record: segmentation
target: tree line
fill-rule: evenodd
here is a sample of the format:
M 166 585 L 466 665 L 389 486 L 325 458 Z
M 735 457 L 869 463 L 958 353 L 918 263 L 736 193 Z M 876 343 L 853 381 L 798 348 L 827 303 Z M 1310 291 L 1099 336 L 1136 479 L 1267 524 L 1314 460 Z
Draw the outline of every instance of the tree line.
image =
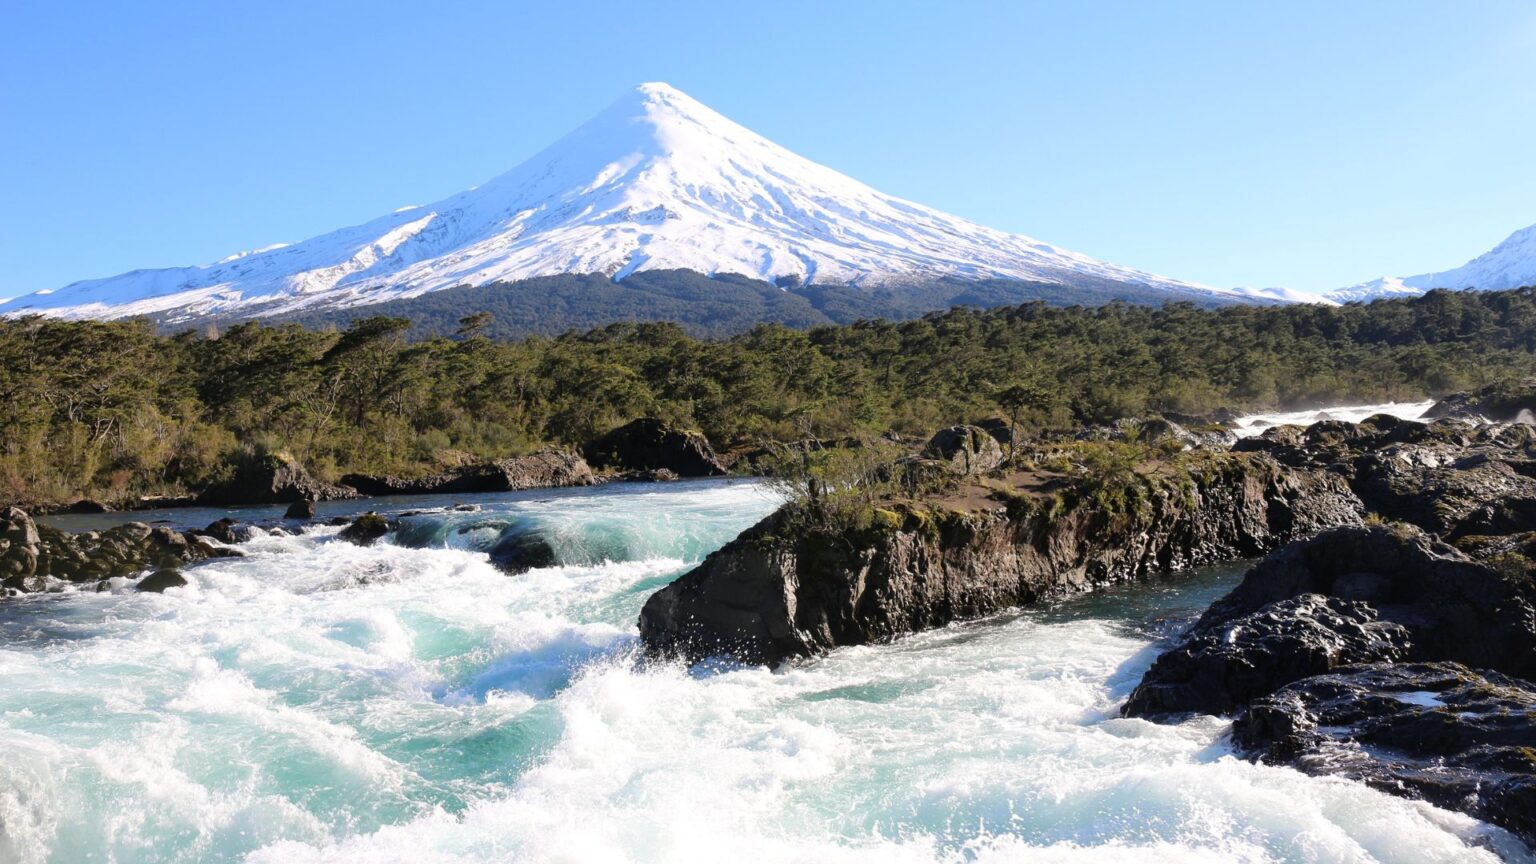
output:
M 900 323 L 879 320 L 804 329 L 765 324 L 730 339 L 700 339 L 671 323 L 625 323 L 551 337 L 492 340 L 490 314 L 468 315 L 451 335 L 413 341 L 408 319 L 377 316 L 326 329 L 249 322 L 217 330 L 159 333 L 151 321 L 65 321 L 34 317 L 0 321 L 0 496 L 29 503 L 190 491 L 226 477 L 242 457 L 286 452 L 326 479 L 349 471 L 414 474 L 471 458 L 502 458 L 550 445 L 577 446 L 633 417 L 650 416 L 702 431 L 721 449 L 802 438 L 897 433 L 925 436 L 941 426 L 996 415 L 1033 427 L 1092 423 L 1161 411 L 1296 408 L 1353 401 L 1410 400 L 1536 373 L 1536 288 L 1494 293 L 1436 291 L 1422 297 L 1333 307 L 1307 305 L 1202 309 L 1192 305 L 1055 307 L 1039 302 L 982 311 L 959 308 Z

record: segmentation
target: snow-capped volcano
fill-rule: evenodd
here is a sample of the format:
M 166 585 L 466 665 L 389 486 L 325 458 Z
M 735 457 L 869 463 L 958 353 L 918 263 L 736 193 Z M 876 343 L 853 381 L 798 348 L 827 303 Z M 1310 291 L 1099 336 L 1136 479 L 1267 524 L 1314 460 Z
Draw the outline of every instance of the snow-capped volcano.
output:
M 1514 233 L 1488 252 L 1455 269 L 1409 277 L 1387 277 L 1330 292 L 1327 297 L 1342 302 L 1390 297 L 1416 296 L 1437 288 L 1495 291 L 1536 285 L 1536 224 Z
M 426 206 L 405 208 L 372 221 L 293 244 L 268 247 L 203 266 L 137 271 L 27 295 L 0 305 L 2 314 L 37 312 L 83 318 L 163 313 L 175 321 L 210 314 L 260 315 L 371 304 L 448 288 L 558 274 L 601 273 L 618 280 L 638 270 L 682 269 L 823 284 L 897 285 L 926 278 L 1013 279 L 1067 285 L 1117 283 L 1217 299 L 1275 301 L 1270 295 L 1218 289 L 1123 268 L 892 197 L 779 147 L 666 84 L 641 84 L 599 115 L 513 170 L 468 191 Z

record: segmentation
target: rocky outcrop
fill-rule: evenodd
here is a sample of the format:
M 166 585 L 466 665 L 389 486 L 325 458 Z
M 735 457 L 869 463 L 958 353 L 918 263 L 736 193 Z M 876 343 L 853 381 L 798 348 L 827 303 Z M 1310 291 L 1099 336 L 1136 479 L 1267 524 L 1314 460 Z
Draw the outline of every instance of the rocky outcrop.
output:
M 391 475 L 348 474 L 341 478 L 343 484 L 369 496 L 393 495 L 488 493 L 534 489 L 593 485 L 597 481 L 588 463 L 576 454 L 558 450 L 545 450 L 532 455 L 464 466 L 424 477 L 407 479 Z
M 974 476 L 988 473 L 1001 466 L 1005 460 L 1004 452 L 996 438 L 985 430 L 976 426 L 959 425 L 940 430 L 932 437 L 922 452 L 923 458 L 945 463 L 949 469 L 960 476 Z
M 8 592 L 40 592 L 59 582 L 84 583 L 133 574 L 151 568 L 171 568 L 215 557 L 239 556 L 239 552 L 212 545 L 196 536 L 163 527 L 130 522 L 105 531 L 73 534 L 35 523 L 26 512 L 14 507 L 0 512 L 0 586 Z
M 1447 417 L 1504 422 L 1536 423 L 1536 379 L 1529 378 L 1521 380 L 1498 382 L 1475 391 L 1454 394 L 1443 398 L 1434 404 L 1424 415 L 1427 420 Z
M 582 448 L 587 460 L 598 469 L 624 471 L 667 469 L 682 477 L 723 476 L 727 471 L 704 435 L 700 432 L 680 430 L 654 418 L 642 418 L 615 429 L 593 440 Z
M 1491 568 L 1409 526 L 1343 527 L 1279 550 L 1249 571 L 1234 590 L 1211 606 L 1178 644 L 1157 659 L 1125 706 L 1128 716 L 1159 716 L 1186 713 L 1230 713 L 1288 683 L 1347 664 L 1381 661 L 1453 661 L 1524 677 L 1536 677 L 1536 587 L 1528 577 Z
M 315 502 L 312 500 L 304 500 L 291 504 L 284 513 L 284 519 L 293 520 L 310 520 L 315 518 L 316 510 Z
M 1475 425 L 1447 418 L 1428 424 L 1379 415 L 1357 424 L 1327 420 L 1307 427 L 1281 426 L 1238 442 L 1233 449 L 1239 452 L 1265 452 L 1286 465 L 1297 467 L 1324 467 L 1348 478 L 1352 490 L 1370 510 L 1390 519 L 1405 521 L 1453 540 L 1460 537 L 1536 530 L 1536 427 L 1520 424 Z
M 1477 672 L 1456 663 L 1355 666 L 1298 681 L 1254 702 L 1233 725 L 1233 742 L 1242 753 L 1272 764 L 1289 764 L 1309 773 L 1342 775 L 1391 793 L 1421 798 L 1443 808 L 1460 810 L 1514 832 L 1530 844 L 1536 840 L 1536 684 L 1492 672 Z
M 199 503 L 214 505 L 262 504 L 291 503 L 302 501 L 342 500 L 360 497 L 354 488 L 324 483 L 314 478 L 297 462 L 282 455 L 269 454 L 247 460 L 238 466 L 232 479 L 204 491 L 199 497 Z
M 649 650 L 696 659 L 718 654 L 764 663 L 885 639 L 1053 596 L 1202 563 L 1261 554 L 1289 540 L 1362 519 L 1361 507 L 1340 476 L 1324 471 L 1286 470 L 1265 456 L 1211 456 L 1189 467 L 1187 474 L 1148 480 L 1134 501 L 1078 489 L 1079 496 L 1037 501 L 1014 498 L 997 507 L 968 512 L 899 504 L 834 518 L 789 508 L 770 516 L 649 599 L 640 617 L 641 634 Z
M 1226 450 L 1239 439 L 1225 424 L 1213 423 L 1190 428 L 1180 422 L 1164 417 L 1154 416 L 1146 418 L 1125 418 L 1107 425 L 1087 427 L 1076 435 L 1078 440 L 1097 441 L 1114 441 L 1180 449 L 1203 448 L 1213 450 Z
M 1192 633 L 1175 649 L 1162 654 L 1123 708 L 1127 716 L 1159 717 L 1189 713 L 1228 714 L 1280 686 L 1345 665 L 1398 660 L 1406 654 L 1410 637 L 1402 625 L 1381 621 L 1370 604 L 1316 594 L 1305 594 L 1265 606 L 1258 611 Z

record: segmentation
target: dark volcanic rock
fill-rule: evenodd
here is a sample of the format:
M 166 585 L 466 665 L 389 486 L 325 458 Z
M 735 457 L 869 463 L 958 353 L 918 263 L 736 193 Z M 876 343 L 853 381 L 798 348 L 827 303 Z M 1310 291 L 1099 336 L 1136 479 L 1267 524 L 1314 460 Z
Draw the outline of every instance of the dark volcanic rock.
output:
M 341 500 L 359 497 L 357 491 L 351 488 L 324 483 L 313 478 L 297 462 L 279 455 L 266 455 L 253 458 L 240 465 L 230 481 L 207 489 L 199 497 L 200 503 L 217 505 L 290 503 L 300 501 Z
M 657 419 L 642 418 L 615 429 L 589 442 L 583 449 L 589 462 L 598 469 L 632 470 L 667 469 L 682 477 L 718 476 L 728 473 L 705 436 L 698 432 L 679 430 Z
M 1325 467 L 1350 479 L 1351 488 L 1369 509 L 1385 517 L 1406 521 L 1450 538 L 1466 535 L 1536 530 L 1536 429 L 1522 424 L 1480 426 L 1446 418 L 1428 424 L 1379 415 L 1356 424 L 1327 420 L 1307 427 L 1281 426 L 1239 441 L 1233 448 L 1236 452 L 1263 452 L 1292 467 Z
M 1192 632 L 1210 631 L 1277 601 L 1312 593 L 1368 603 L 1377 610 L 1382 620 L 1402 624 L 1411 634 L 1410 660 L 1448 660 L 1525 677 L 1536 677 L 1536 587 L 1528 576 L 1505 573 L 1471 559 L 1458 550 L 1407 526 L 1343 527 L 1279 550 L 1249 571 L 1239 586 L 1204 612 Z
M 1447 417 L 1480 418 L 1495 422 L 1520 422 L 1528 424 L 1536 422 L 1536 379 L 1499 382 L 1469 393 L 1458 393 L 1443 398 L 1430 408 L 1424 416 L 1428 419 Z
M 389 519 L 375 512 L 368 512 L 358 517 L 337 535 L 342 539 L 360 546 L 369 546 L 389 533 L 394 527 Z
M 291 505 L 286 510 L 283 518 L 294 520 L 309 520 L 315 518 L 316 509 L 314 500 L 304 500 Z
M 1457 550 L 1407 526 L 1342 527 L 1278 550 L 1252 569 L 1234 590 L 1211 606 L 1176 646 L 1158 658 L 1124 708 L 1129 716 L 1159 716 L 1190 712 L 1229 713 L 1287 683 L 1346 664 L 1383 661 L 1454 661 L 1525 677 L 1536 675 L 1536 588 L 1527 574 L 1505 572 L 1472 560 Z
M 144 578 L 135 586 L 135 590 L 141 592 L 162 593 L 169 588 L 180 587 L 184 586 L 188 583 L 184 575 L 175 569 L 161 569 Z
M 1409 632 L 1399 624 L 1380 621 L 1375 610 L 1366 603 L 1314 594 L 1305 594 L 1270 604 L 1260 610 L 1193 634 L 1175 649 L 1161 655 L 1122 710 L 1128 716 L 1157 717 L 1186 713 L 1226 714 L 1286 684 L 1345 665 L 1398 660 L 1407 653 Z
M 552 566 L 558 563 L 554 550 L 545 538 L 536 532 L 522 532 L 503 537 L 489 552 L 491 563 L 499 569 L 510 574 L 520 574 L 532 569 Z
M 1325 472 L 1286 470 L 1265 457 L 1220 457 L 1193 468 L 1186 485 L 1170 482 L 1150 492 L 1145 508 L 1115 513 L 1085 500 L 1064 509 L 1009 507 L 970 513 L 914 508 L 872 511 L 866 528 L 828 524 L 795 509 L 781 510 L 708 557 L 700 566 L 650 597 L 639 618 L 642 637 L 651 651 L 681 654 L 691 659 L 726 653 L 749 662 L 773 662 L 926 629 L 1039 599 L 1207 562 L 1259 554 L 1291 539 L 1362 519 L 1359 504 L 1339 476 Z
M 239 556 L 239 552 L 214 546 L 199 538 L 161 526 L 152 527 L 143 523 L 129 522 L 105 531 L 72 534 L 36 524 L 27 513 L 16 507 L 0 511 L 0 575 L 7 589 L 22 591 L 46 591 L 48 579 L 80 583 L 133 574 L 148 568 L 168 568 L 216 557 Z
M 557 450 L 546 450 L 531 455 L 460 467 L 426 477 L 406 479 L 388 475 L 383 476 L 351 474 L 341 477 L 343 483 L 367 495 L 477 493 L 515 491 L 527 489 L 594 485 L 596 481 L 587 462 L 575 454 Z
M 249 527 L 238 523 L 232 518 L 224 517 L 210 524 L 200 532 L 206 536 L 224 543 L 233 545 L 250 540 L 251 534 Z
M 1233 725 L 1233 741 L 1243 753 L 1273 764 L 1291 764 L 1308 773 L 1342 775 L 1394 794 L 1420 798 L 1449 809 L 1460 810 L 1514 832 L 1528 842 L 1536 842 L 1536 684 L 1493 672 L 1476 672 L 1455 663 L 1356 666 L 1297 681 L 1256 702 Z
M 1003 464 L 1005 456 L 999 442 L 987 431 L 976 426 L 959 425 L 940 430 L 929 441 L 922 453 L 924 458 L 946 463 L 951 470 L 962 476 L 971 476 L 988 473 Z

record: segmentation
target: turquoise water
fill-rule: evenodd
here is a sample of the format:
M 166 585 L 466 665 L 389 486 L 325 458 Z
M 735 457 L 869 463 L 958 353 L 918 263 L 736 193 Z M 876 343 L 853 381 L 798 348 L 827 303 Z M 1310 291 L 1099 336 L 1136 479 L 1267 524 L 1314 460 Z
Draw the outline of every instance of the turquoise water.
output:
M 1165 727 L 1115 716 L 1163 637 L 1231 585 L 1240 567 L 1221 568 L 827 656 L 781 669 L 646 664 L 637 656 L 634 618 L 647 595 L 771 510 L 774 502 L 749 482 L 708 482 L 480 497 L 478 512 L 435 511 L 407 518 L 395 539 L 366 549 L 333 540 L 334 528 L 295 537 L 261 536 L 241 546 L 249 557 L 190 567 L 187 588 L 140 596 L 122 579 L 112 592 L 33 596 L 0 604 L 0 862 L 128 862 L 831 861 L 1489 861 L 1526 854 L 1505 835 L 1467 818 L 1335 780 L 1246 763 L 1229 756 L 1216 718 Z M 489 566 L 484 550 L 510 530 L 550 535 L 562 565 L 510 577 Z

